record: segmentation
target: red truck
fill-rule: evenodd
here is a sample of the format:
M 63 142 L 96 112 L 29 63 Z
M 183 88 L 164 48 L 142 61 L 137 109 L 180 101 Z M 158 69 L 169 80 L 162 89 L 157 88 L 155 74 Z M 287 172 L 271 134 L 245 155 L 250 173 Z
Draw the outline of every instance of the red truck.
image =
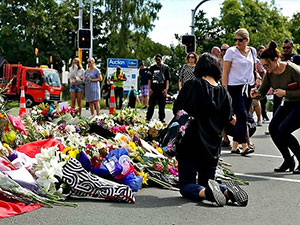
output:
M 0 88 L 4 88 L 11 80 L 11 83 L 7 90 L 4 94 L 10 99 L 19 101 L 20 97 L 21 87 L 23 86 L 25 87 L 25 91 L 26 107 L 30 107 L 36 104 L 43 102 L 56 102 L 61 101 L 62 92 L 62 88 L 59 75 L 57 71 L 53 69 L 50 69 L 46 66 L 42 66 L 38 68 L 22 66 L 21 64 L 4 64 L 2 77 L 0 77 Z

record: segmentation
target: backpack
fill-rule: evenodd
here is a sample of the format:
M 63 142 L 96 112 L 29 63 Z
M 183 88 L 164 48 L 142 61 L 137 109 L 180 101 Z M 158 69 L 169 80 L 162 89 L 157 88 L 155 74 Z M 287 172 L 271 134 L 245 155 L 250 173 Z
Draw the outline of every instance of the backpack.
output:
M 163 152 L 169 156 L 175 156 L 176 150 L 176 145 L 182 143 L 182 140 L 185 134 L 186 129 L 188 128 L 190 124 L 194 119 L 193 117 L 183 110 L 179 110 L 171 121 L 165 129 L 163 130 L 161 135 L 160 142 Z

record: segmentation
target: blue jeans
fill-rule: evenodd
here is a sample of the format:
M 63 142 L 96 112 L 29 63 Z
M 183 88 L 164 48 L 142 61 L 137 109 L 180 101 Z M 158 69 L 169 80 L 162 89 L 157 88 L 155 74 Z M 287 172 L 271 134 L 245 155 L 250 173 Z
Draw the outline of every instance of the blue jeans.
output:
M 279 107 L 276 111 L 274 116 L 271 121 L 269 125 L 269 131 L 272 139 L 274 143 L 282 155 L 285 160 L 289 161 L 291 157 L 289 150 L 290 149 L 294 154 L 300 163 L 300 146 L 298 141 L 296 137 L 291 133 L 300 128 L 300 102 L 296 103 L 285 102 L 283 106 L 279 106 Z
M 247 119 L 250 109 L 252 101 L 252 100 L 249 93 L 248 94 L 249 97 L 242 93 L 243 87 L 245 85 L 229 86 L 228 84 L 228 91 L 230 94 L 232 98 L 232 103 L 233 111 L 236 116 L 236 122 L 234 130 L 233 141 L 235 141 L 241 144 L 242 143 L 246 143 L 248 142 L 247 129 Z M 251 86 L 249 86 L 249 91 L 251 90 Z
M 215 177 L 215 173 L 216 167 L 203 165 L 203 163 L 196 162 L 179 159 L 178 161 L 179 183 L 180 192 L 183 197 L 191 199 L 197 201 L 202 201 L 203 199 L 199 197 L 199 192 L 203 189 L 208 187 L 208 180 L 210 179 L 214 179 Z M 219 184 L 220 188 L 223 193 L 227 188 L 225 185 Z M 196 176 L 198 172 L 198 180 L 196 183 Z
M 84 91 L 83 90 L 83 88 L 81 84 L 77 84 L 79 85 L 71 85 L 70 88 L 70 92 L 76 92 L 76 93 Z

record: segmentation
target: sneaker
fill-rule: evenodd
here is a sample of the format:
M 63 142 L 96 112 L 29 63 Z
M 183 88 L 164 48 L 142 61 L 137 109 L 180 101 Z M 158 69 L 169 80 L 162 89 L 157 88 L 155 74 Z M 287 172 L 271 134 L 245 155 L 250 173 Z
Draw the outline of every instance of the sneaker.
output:
M 227 186 L 228 190 L 229 199 L 230 199 L 232 203 L 235 203 L 235 201 L 238 205 L 243 206 L 245 207 L 248 203 L 248 194 L 235 182 L 231 180 L 230 180 L 224 184 Z
M 258 120 L 260 121 L 257 121 L 256 126 L 260 126 L 261 128 L 262 124 L 262 121 Z
M 214 180 L 209 179 L 208 181 L 208 185 L 212 193 L 214 199 L 212 199 L 216 202 L 218 206 L 224 206 L 226 203 L 226 198 L 225 196 L 221 191 L 218 183 Z M 209 198 L 208 200 L 210 200 Z

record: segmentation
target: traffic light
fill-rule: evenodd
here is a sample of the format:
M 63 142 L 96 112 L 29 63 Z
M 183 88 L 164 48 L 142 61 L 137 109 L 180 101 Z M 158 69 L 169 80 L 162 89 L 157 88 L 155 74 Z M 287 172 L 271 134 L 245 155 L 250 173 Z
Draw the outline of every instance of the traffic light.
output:
M 183 35 L 182 38 L 182 44 L 186 46 L 186 53 L 195 52 L 195 45 L 196 45 L 195 41 L 196 39 L 195 35 Z
M 77 31 L 73 30 L 69 32 L 69 43 L 72 47 L 73 49 L 77 49 L 76 42 L 76 32 Z
M 85 49 L 89 49 L 91 46 L 91 31 L 88 29 L 82 29 L 78 30 L 78 48 Z

